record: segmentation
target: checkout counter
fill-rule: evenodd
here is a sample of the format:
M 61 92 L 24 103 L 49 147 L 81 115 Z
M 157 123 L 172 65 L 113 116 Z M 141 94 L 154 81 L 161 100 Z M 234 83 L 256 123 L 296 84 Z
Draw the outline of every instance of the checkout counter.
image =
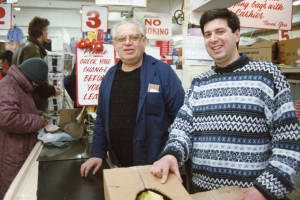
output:
M 105 162 L 97 173 L 93 176 L 91 170 L 87 177 L 81 177 L 80 172 L 80 166 L 90 157 L 91 147 L 93 145 L 88 142 L 88 138 L 83 138 L 77 141 L 71 141 L 68 146 L 64 147 L 44 146 L 42 141 L 38 141 L 34 148 L 9 188 L 3 200 L 56 200 L 65 199 L 80 200 L 87 199 L 91 200 L 95 199 L 100 200 L 104 200 L 103 177 L 103 169 L 108 169 L 110 165 Z

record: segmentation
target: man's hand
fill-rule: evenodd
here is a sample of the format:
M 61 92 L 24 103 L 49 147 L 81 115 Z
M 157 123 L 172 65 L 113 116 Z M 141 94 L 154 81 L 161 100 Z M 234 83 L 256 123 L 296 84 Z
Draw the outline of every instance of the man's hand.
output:
M 181 182 L 182 183 L 181 175 L 180 174 L 177 160 L 175 156 L 171 155 L 166 155 L 159 160 L 155 162 L 151 168 L 150 172 L 158 177 L 162 178 L 161 183 L 166 183 L 166 182 L 168 178 L 169 171 L 173 172 Z
M 61 94 L 60 88 L 56 86 L 54 86 L 55 88 L 55 93 L 56 91 L 55 96 L 57 96 Z
M 93 167 L 95 167 L 93 171 L 93 175 L 95 175 L 95 174 L 100 168 L 102 166 L 103 160 L 102 158 L 92 158 L 88 159 L 85 163 L 84 162 L 81 166 L 80 172 L 82 177 L 87 177 L 89 170 Z
M 244 193 L 244 194 L 234 199 L 235 200 L 266 200 L 266 198 L 254 187 L 248 187 L 250 188 L 242 189 Z

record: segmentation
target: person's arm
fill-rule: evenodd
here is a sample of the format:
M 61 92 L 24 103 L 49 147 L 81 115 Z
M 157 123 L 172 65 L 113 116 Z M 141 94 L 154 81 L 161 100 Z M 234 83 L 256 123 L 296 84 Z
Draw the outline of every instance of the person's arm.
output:
M 35 113 L 21 113 L 21 103 L 19 99 L 15 97 L 19 96 L 18 92 L 10 85 L 4 85 L 1 89 L 6 92 L 4 92 L 0 93 L 0 125 L 1 129 L 6 130 L 4 131 L 20 134 L 24 134 L 32 132 L 38 132 L 43 126 L 43 121 L 38 111 Z
M 161 182 L 164 183 L 167 181 L 168 173 L 169 170 L 175 173 L 179 180 L 182 181 L 179 172 L 178 166 L 182 166 L 187 159 L 188 159 L 192 152 L 192 148 L 193 138 L 192 134 L 193 130 L 193 123 L 192 121 L 193 117 L 193 113 L 190 104 L 189 99 L 192 93 L 192 85 L 185 95 L 184 102 L 183 106 L 179 110 L 174 122 L 169 129 L 170 133 L 166 146 L 163 152 L 162 152 L 160 160 L 154 163 L 151 169 L 151 173 L 159 177 L 163 178 Z
M 44 98 L 48 98 L 52 96 L 56 96 L 57 90 L 56 92 L 56 87 L 52 85 L 51 85 L 47 82 L 43 83 L 45 84 L 36 87 L 34 93 L 35 94 Z
M 261 175 L 257 177 L 253 184 L 256 189 L 268 199 L 282 198 L 293 190 L 294 183 L 294 179 L 299 168 L 300 158 L 300 131 L 299 124 L 294 107 L 288 83 L 286 79 L 278 67 L 274 67 L 272 73 L 274 81 L 274 96 L 272 99 L 264 98 L 271 101 L 265 103 L 266 122 L 270 128 L 270 135 L 272 138 L 272 142 L 271 155 L 264 171 Z

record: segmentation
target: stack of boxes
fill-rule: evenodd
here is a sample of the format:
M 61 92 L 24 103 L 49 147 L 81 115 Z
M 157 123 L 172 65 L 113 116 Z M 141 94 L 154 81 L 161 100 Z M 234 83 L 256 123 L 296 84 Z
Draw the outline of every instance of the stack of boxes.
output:
M 60 95 L 48 98 L 48 112 L 51 117 L 52 115 L 52 124 L 56 125 L 59 121 L 59 113 L 60 109 L 67 108 L 67 107 L 72 108 L 73 108 L 72 104 L 73 105 L 72 101 L 69 96 L 65 91 L 63 83 L 63 80 L 65 76 L 70 74 L 72 69 L 74 65 L 74 54 L 63 53 L 53 52 L 48 52 L 48 54 L 45 58 L 49 68 L 48 79 L 49 84 L 50 84 L 59 88 L 61 92 L 61 94 Z

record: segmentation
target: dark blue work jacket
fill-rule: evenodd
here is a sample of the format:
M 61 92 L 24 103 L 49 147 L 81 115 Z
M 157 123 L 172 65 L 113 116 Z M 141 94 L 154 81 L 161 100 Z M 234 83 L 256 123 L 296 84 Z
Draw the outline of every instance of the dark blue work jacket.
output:
M 160 155 L 164 148 L 169 135 L 168 128 L 175 118 L 178 111 L 183 104 L 184 98 L 184 91 L 180 80 L 174 71 L 169 65 L 150 56 L 144 53 L 140 76 L 141 82 L 140 96 L 133 141 L 134 166 L 141 165 L 153 164 L 154 161 L 158 160 Z M 118 65 L 122 64 L 122 61 L 109 69 L 102 81 L 99 91 L 97 115 L 94 130 L 91 157 L 106 158 L 106 152 L 109 151 L 110 158 L 113 164 L 120 166 L 119 162 L 112 148 L 110 139 L 109 126 L 109 107 L 110 93 L 116 70 Z M 159 92 L 148 92 L 149 84 L 159 85 Z

